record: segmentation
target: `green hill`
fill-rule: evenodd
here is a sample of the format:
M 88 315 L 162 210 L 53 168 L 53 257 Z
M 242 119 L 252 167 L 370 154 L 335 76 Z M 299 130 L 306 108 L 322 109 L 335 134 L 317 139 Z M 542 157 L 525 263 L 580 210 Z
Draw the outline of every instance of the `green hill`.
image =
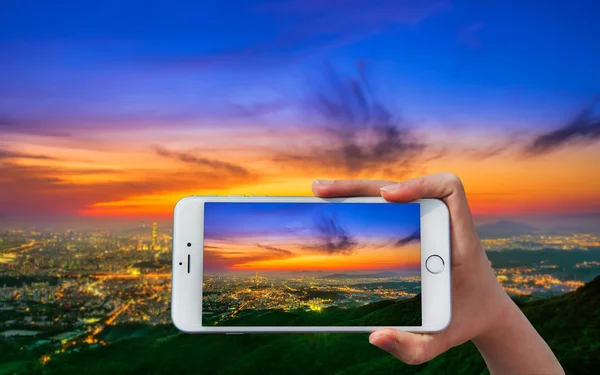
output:
M 369 344 L 367 334 L 255 334 L 239 336 L 213 335 L 191 335 L 178 333 L 174 328 L 158 327 L 153 329 L 132 327 L 129 336 L 137 336 L 134 332 L 139 329 L 146 329 L 142 336 L 122 340 L 107 346 L 55 358 L 36 372 L 47 374 L 81 373 L 92 374 L 125 374 L 129 373 L 168 374 L 312 374 L 479 374 L 487 372 L 483 361 L 472 344 L 468 343 L 451 350 L 432 361 L 420 366 L 408 366 Z M 523 310 L 541 334 L 548 342 L 569 374 L 595 374 L 600 362 L 600 277 L 596 277 L 593 281 L 573 292 L 561 296 L 521 304 Z M 397 309 L 407 308 L 401 304 L 391 304 L 359 316 L 365 324 L 387 319 L 387 314 L 401 314 Z M 127 328 L 119 327 L 125 337 Z
M 238 317 L 219 323 L 219 325 L 238 326 L 321 326 L 337 325 L 341 326 L 394 325 L 398 326 L 403 325 L 408 326 L 421 324 L 421 297 L 419 295 L 413 298 L 396 302 L 388 300 L 372 303 L 352 309 L 345 309 L 337 307 L 330 307 L 318 312 L 299 310 L 294 310 L 287 312 L 280 310 L 269 310 L 247 311 L 241 312 Z

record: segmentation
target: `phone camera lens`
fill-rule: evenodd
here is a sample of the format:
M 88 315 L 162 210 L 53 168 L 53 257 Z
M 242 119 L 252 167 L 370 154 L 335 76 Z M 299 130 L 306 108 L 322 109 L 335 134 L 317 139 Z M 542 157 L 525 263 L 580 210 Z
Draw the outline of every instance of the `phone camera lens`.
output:
M 192 245 L 189 241 L 187 244 L 187 247 L 191 247 Z
M 179 265 L 182 265 L 184 263 L 180 262 L 179 261 Z

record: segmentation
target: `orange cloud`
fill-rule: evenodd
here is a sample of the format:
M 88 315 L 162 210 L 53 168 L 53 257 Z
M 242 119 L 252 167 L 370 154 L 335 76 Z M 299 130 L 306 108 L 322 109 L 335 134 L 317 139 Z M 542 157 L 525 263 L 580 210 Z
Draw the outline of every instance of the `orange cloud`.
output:
M 517 152 L 494 153 L 486 158 L 467 157 L 461 153 L 465 143 L 458 143 L 454 152 L 446 152 L 436 158 L 423 159 L 409 171 L 391 161 L 383 162 L 380 170 L 354 174 L 327 163 L 326 157 L 290 163 L 275 158 L 292 145 L 300 149 L 305 141 L 320 136 L 315 132 L 279 131 L 272 136 L 252 130 L 239 131 L 240 138 L 230 129 L 219 132 L 213 129 L 210 138 L 205 131 L 189 133 L 187 137 L 166 136 L 162 133 L 151 134 L 133 131 L 112 140 L 106 136 L 100 140 L 86 141 L 81 139 L 63 138 L 52 139 L 31 135 L 5 137 L 0 159 L 0 213 L 5 217 L 24 215 L 65 214 L 101 217 L 171 216 L 174 205 L 182 196 L 197 194 L 311 195 L 311 181 L 316 178 L 347 178 L 400 179 L 442 171 L 453 171 L 462 178 L 473 210 L 476 214 L 486 215 L 557 213 L 591 213 L 600 211 L 600 171 L 595 160 L 600 160 L 600 149 L 591 146 L 556 150 L 551 154 L 524 156 Z M 152 148 L 152 144 L 167 144 L 170 154 L 162 157 Z M 184 152 L 197 159 L 177 157 Z

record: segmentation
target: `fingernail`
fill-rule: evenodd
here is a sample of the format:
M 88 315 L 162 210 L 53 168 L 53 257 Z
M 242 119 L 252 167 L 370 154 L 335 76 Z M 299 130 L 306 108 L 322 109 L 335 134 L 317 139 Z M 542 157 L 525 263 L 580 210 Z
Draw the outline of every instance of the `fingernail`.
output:
M 333 184 L 335 182 L 332 180 L 314 180 L 314 182 L 315 184 L 325 186 Z
M 396 346 L 396 341 L 388 335 L 376 335 L 374 334 L 370 336 L 369 341 L 371 344 L 376 346 L 387 352 L 393 352 Z
M 401 183 L 396 183 L 398 184 L 394 184 L 382 187 L 380 190 L 387 193 L 392 193 L 396 192 L 400 190 L 402 185 Z

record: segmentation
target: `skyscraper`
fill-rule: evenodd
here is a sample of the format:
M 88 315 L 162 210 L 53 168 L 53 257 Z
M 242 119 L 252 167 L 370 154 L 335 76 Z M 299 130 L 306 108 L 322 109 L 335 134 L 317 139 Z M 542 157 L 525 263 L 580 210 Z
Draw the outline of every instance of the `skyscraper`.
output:
M 150 250 L 154 250 L 156 249 L 157 241 L 157 222 L 153 222 L 152 227 L 152 232 L 151 245 Z

